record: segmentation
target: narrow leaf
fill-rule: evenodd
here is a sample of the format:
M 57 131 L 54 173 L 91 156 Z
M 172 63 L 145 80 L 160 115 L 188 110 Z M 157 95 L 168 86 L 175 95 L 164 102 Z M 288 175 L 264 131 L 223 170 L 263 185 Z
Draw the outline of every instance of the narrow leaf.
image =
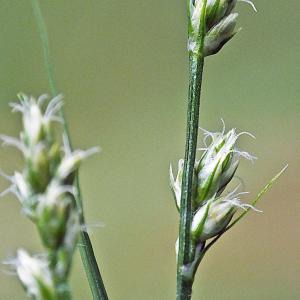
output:
M 261 190 L 257 196 L 251 203 L 252 206 L 255 206 L 262 197 L 272 186 L 279 178 L 284 172 L 287 169 L 288 165 L 286 165 L 282 170 L 269 181 L 265 187 Z M 252 209 L 249 207 L 227 227 L 225 231 L 229 230 L 231 228 L 238 222 Z
M 285 171 L 287 169 L 288 165 L 286 165 L 280 172 L 271 179 L 259 193 L 257 196 L 251 203 L 252 206 L 255 206 L 262 197 L 272 186 L 279 178 Z M 218 235 L 205 247 L 203 255 L 214 245 L 221 236 L 231 228 L 238 222 L 252 209 L 250 207 L 245 211 L 238 217 L 222 232 Z

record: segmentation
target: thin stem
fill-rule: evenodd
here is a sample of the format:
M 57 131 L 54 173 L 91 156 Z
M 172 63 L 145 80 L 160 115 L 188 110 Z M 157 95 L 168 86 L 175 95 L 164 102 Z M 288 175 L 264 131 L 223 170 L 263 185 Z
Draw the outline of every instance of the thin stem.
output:
M 68 288 L 66 288 L 67 284 L 68 283 L 61 283 L 61 292 L 60 290 L 57 296 L 58 300 L 71 300 L 72 298 L 71 294 Z
M 190 59 L 190 74 L 189 93 L 187 117 L 187 128 L 186 141 L 185 158 L 183 174 L 182 189 L 180 212 L 179 241 L 179 245 L 177 269 L 177 300 L 186 300 L 191 299 L 193 281 L 189 278 L 185 278 L 183 270 L 184 266 L 189 264 L 192 259 L 191 254 L 192 240 L 190 234 L 190 230 L 193 216 L 192 199 L 192 185 L 197 143 L 198 129 L 199 119 L 200 99 L 204 61 L 204 57 L 195 57 L 193 54 Z
M 79 240 L 81 246 L 79 248 L 81 257 L 85 270 L 93 297 L 94 300 L 108 300 L 108 298 L 101 275 L 99 269 L 88 233 L 82 230 L 81 229 Z M 58 91 L 54 75 L 54 69 L 50 59 L 48 36 L 44 20 L 38 0 L 31 0 L 34 16 L 35 16 L 43 49 L 44 63 L 50 87 L 50 90 L 53 97 L 57 95 Z M 81 224 L 85 224 L 81 193 L 78 174 L 76 175 L 75 184 L 77 191 L 75 198 L 80 217 Z M 63 121 L 63 131 L 71 148 L 70 136 L 63 109 L 61 109 L 60 114 Z
M 204 63 L 203 48 L 204 44 L 205 30 L 206 0 L 204 0 L 201 10 L 200 19 L 199 32 L 197 32 L 197 45 L 198 45 L 196 53 L 189 52 L 189 89 L 187 115 L 187 127 L 186 138 L 185 155 L 183 172 L 181 193 L 180 210 L 179 241 L 179 245 L 177 263 L 177 276 L 176 299 L 179 300 L 187 300 L 191 299 L 194 276 L 186 276 L 186 269 L 193 263 L 195 246 L 190 234 L 193 215 L 192 187 L 197 145 L 201 89 L 202 85 L 202 79 Z M 195 33 L 191 32 L 190 20 L 190 12 L 188 7 L 188 30 L 189 36 Z

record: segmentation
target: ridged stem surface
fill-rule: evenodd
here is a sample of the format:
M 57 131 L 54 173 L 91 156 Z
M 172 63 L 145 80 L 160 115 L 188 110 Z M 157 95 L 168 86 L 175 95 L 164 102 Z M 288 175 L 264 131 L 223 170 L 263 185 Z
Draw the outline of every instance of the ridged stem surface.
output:
M 184 269 L 193 259 L 191 250 L 193 247 L 190 232 L 193 217 L 192 196 L 192 192 L 193 176 L 197 145 L 197 141 L 199 121 L 200 97 L 201 93 L 202 77 L 204 62 L 204 58 L 191 55 L 190 58 L 190 67 L 189 90 L 187 116 L 187 124 L 186 141 L 184 167 L 183 173 L 182 186 L 180 213 L 179 238 L 179 246 L 177 268 L 177 283 L 176 300 L 191 300 L 193 279 L 189 278 L 185 275 Z

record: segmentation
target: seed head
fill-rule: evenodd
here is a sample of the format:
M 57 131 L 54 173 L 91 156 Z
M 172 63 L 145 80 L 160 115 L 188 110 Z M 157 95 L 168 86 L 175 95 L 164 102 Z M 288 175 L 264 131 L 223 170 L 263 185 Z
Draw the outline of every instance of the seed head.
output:
M 83 160 L 84 160 L 91 155 L 92 155 L 99 152 L 99 148 L 98 147 L 94 147 L 85 151 L 83 150 L 76 150 L 69 153 L 67 150 L 66 153 L 57 169 L 56 173 L 56 177 L 57 179 L 62 181 L 67 179 L 67 177 L 77 169 Z
M 178 163 L 178 172 L 175 181 L 171 164 L 170 167 L 169 174 L 170 178 L 170 182 L 171 190 L 172 190 L 175 201 L 176 206 L 179 211 L 180 209 L 181 193 L 182 179 L 184 163 L 184 159 L 180 159 Z M 192 195 L 192 199 L 195 199 L 195 196 L 197 188 L 197 182 L 196 169 L 194 169 L 193 178 Z
M 235 191 L 224 197 L 213 197 L 198 209 L 193 218 L 192 226 L 191 231 L 194 239 L 198 241 L 204 241 L 213 237 L 217 235 L 224 230 L 225 230 L 232 218 L 236 211 L 240 208 L 245 210 L 249 208 L 258 211 L 250 205 L 241 203 L 238 197 L 239 194 L 235 194 Z
M 68 220 L 72 208 L 72 200 L 70 197 L 70 193 L 72 192 L 72 188 L 68 186 L 62 186 L 56 183 L 57 182 L 52 182 L 47 189 L 46 193 L 39 195 L 38 200 L 38 204 L 36 210 L 36 214 L 37 226 L 45 246 L 50 249 L 54 250 L 59 248 L 66 233 Z
M 197 55 L 200 50 L 204 57 L 215 54 L 239 31 L 235 29 L 238 14 L 233 12 L 236 6 L 237 0 L 190 0 L 188 12 L 189 20 L 189 29 L 188 50 Z M 239 0 L 248 3 L 255 9 L 253 3 L 249 0 Z
M 206 35 L 204 41 L 204 46 L 203 53 L 204 51 L 204 56 L 207 56 L 215 54 L 222 48 L 224 44 L 228 42 L 237 32 L 235 29 L 238 15 L 237 13 L 233 13 L 225 17 L 218 23 L 209 30 Z
M 241 134 L 236 134 L 236 130 L 232 129 L 228 133 L 220 132 L 212 133 L 205 130 L 205 137 L 204 141 L 206 144 L 206 140 L 209 136 L 211 139 L 211 143 L 206 148 L 202 148 L 204 152 L 200 160 L 197 164 L 197 171 L 196 171 L 198 179 L 197 196 L 196 202 L 199 204 L 210 199 L 215 195 L 220 195 L 228 183 L 230 182 L 234 175 L 238 166 L 240 155 L 250 159 L 254 158 L 247 153 L 239 151 L 236 146 L 236 141 Z
M 34 299 L 41 300 L 49 299 L 50 300 L 56 300 L 55 286 L 53 278 L 51 273 L 49 269 L 47 260 L 43 258 L 30 256 L 25 250 L 21 249 L 17 251 L 17 256 L 14 263 L 19 278 L 21 282 L 25 288 L 29 296 L 30 296 Z

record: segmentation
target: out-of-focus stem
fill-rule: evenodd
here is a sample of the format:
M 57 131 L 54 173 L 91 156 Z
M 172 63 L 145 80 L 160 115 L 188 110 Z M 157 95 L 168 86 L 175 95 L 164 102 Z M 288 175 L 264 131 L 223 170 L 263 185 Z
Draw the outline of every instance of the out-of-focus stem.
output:
M 80 245 L 79 249 L 82 260 L 94 300 L 108 300 L 108 298 L 100 272 L 89 236 L 87 232 L 81 230 L 79 240 Z M 54 75 L 54 69 L 50 59 L 48 36 L 44 20 L 38 0 L 31 0 L 32 7 L 38 28 L 40 37 L 42 42 L 44 61 L 45 68 L 46 70 L 52 96 L 56 96 L 58 92 Z M 75 180 L 75 184 L 77 191 L 75 198 L 80 220 L 82 225 L 85 223 L 83 210 L 82 199 L 78 177 L 78 173 Z M 63 122 L 63 131 L 71 147 L 70 136 L 65 118 L 63 108 L 60 112 Z

